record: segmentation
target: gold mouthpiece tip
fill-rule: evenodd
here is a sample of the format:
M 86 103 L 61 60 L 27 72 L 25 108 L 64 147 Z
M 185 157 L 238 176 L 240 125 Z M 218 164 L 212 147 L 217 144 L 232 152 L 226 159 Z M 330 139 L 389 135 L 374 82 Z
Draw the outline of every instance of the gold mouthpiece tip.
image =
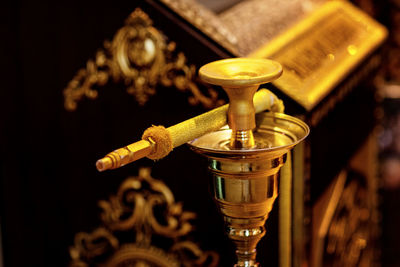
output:
M 110 158 L 106 157 L 101 159 L 100 159 L 96 162 L 96 166 L 97 170 L 101 172 L 111 168 L 112 166 L 112 160 Z

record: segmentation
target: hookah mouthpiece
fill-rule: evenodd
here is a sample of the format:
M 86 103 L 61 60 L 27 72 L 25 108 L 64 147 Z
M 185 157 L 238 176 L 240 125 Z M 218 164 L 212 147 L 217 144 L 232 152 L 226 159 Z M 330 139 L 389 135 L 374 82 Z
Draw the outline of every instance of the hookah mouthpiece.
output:
M 148 128 L 144 133 L 141 140 L 124 147 L 115 150 L 96 162 L 96 168 L 101 171 L 118 168 L 137 160 L 146 157 L 155 160 L 163 158 L 171 152 L 173 148 L 177 147 L 210 132 L 216 131 L 227 124 L 227 119 L 228 105 L 224 105 L 193 118 L 167 128 L 160 126 L 153 126 Z M 283 102 L 267 89 L 261 89 L 254 95 L 253 102 L 256 113 L 268 110 L 276 112 L 284 112 Z
M 237 58 L 212 62 L 199 69 L 200 78 L 209 83 L 222 86 L 229 96 L 230 102 L 228 113 L 228 122 L 230 129 L 225 128 L 209 133 L 189 142 L 190 148 L 196 152 L 208 158 L 208 168 L 212 175 L 211 192 L 225 222 L 226 233 L 236 246 L 237 263 L 234 267 L 259 267 L 256 258 L 256 248 L 257 244 L 265 234 L 265 223 L 272 208 L 278 193 L 278 184 L 279 172 L 286 160 L 286 153 L 309 134 L 309 127 L 299 119 L 284 114 L 271 112 L 261 113 L 255 116 L 252 100 L 252 96 L 260 84 L 269 82 L 279 77 L 283 70 L 279 63 L 265 59 Z
M 238 149 L 246 149 L 255 147 L 255 143 L 253 135 L 253 131 L 256 127 L 255 118 L 255 110 L 253 102 L 253 97 L 260 84 L 267 83 L 280 77 L 282 73 L 282 67 L 278 62 L 266 59 L 246 58 L 231 58 L 212 62 L 203 66 L 199 70 L 199 75 L 202 80 L 211 84 L 222 86 L 229 98 L 228 121 L 228 125 L 232 131 L 232 135 L 230 141 L 230 147 Z

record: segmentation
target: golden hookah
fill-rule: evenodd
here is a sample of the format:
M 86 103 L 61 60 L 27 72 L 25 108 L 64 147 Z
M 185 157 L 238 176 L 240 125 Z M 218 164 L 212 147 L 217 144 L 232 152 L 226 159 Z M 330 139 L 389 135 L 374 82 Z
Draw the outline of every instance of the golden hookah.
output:
M 96 163 L 98 170 L 113 169 L 146 156 L 152 159 L 158 159 L 167 155 L 173 148 L 187 142 L 192 150 L 208 158 L 208 167 L 213 176 L 212 183 L 212 194 L 225 222 L 227 235 L 236 245 L 237 267 L 254 267 L 259 265 L 256 261 L 256 245 L 265 234 L 264 225 L 278 193 L 278 183 L 279 171 L 285 162 L 287 153 L 308 135 L 309 127 L 299 119 L 281 113 L 271 112 L 258 113 L 267 109 L 283 112 L 283 103 L 266 89 L 257 90 L 260 85 L 271 81 L 281 76 L 282 68 L 280 64 L 272 60 L 247 58 L 234 58 L 212 62 L 200 68 L 199 74 L 203 81 L 216 85 L 222 86 L 227 93 L 230 101 L 229 105 L 223 106 L 168 128 L 161 126 L 153 126 L 145 131 L 141 141 L 113 151 Z

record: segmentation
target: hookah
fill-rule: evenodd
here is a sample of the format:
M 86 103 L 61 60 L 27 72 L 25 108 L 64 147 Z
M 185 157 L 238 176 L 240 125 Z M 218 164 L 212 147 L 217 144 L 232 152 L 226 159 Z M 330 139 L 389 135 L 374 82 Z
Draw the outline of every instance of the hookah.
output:
M 281 64 L 271 60 L 250 58 L 231 58 L 212 62 L 200 68 L 199 75 L 202 80 L 211 84 L 222 86 L 229 98 L 229 104 L 168 128 L 161 126 L 153 126 L 145 131 L 142 140 L 111 152 L 95 164 L 99 171 L 116 168 L 145 156 L 154 159 L 165 157 L 174 147 L 187 143 L 193 151 L 207 157 L 209 170 L 212 174 L 212 195 L 224 219 L 226 233 L 236 246 L 237 262 L 234 267 L 255 267 L 260 265 L 256 262 L 257 244 L 265 234 L 264 226 L 278 193 L 278 182 L 279 172 L 286 160 L 287 153 L 297 144 L 306 138 L 309 133 L 309 128 L 305 123 L 294 117 L 272 111 L 283 111 L 283 103 L 267 90 L 263 89 L 256 93 L 259 85 L 270 82 L 282 74 Z M 266 109 L 271 111 L 255 114 Z M 229 127 L 224 126 L 227 122 Z

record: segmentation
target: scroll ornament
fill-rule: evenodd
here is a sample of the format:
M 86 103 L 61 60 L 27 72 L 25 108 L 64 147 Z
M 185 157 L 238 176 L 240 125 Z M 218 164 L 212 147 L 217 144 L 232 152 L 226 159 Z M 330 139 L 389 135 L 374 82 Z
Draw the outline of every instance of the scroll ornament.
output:
M 210 87 L 206 88 L 207 94 L 203 93 L 196 83 L 196 66 L 187 64 L 185 54 L 176 50 L 176 42 L 166 41 L 166 37 L 158 30 L 152 26 L 153 22 L 141 9 L 137 8 L 127 19 L 124 27 L 118 30 L 112 41 L 104 41 L 104 48 L 97 51 L 95 58 L 87 61 L 86 68 L 80 69 L 64 90 L 64 105 L 66 110 L 73 111 L 77 109 L 78 102 L 84 98 L 94 99 L 98 97 L 97 87 L 105 86 L 111 79 L 114 83 L 123 82 L 127 87 L 127 92 L 135 97 L 140 106 L 146 104 L 150 96 L 155 95 L 157 86 L 172 87 L 184 92 L 188 91 L 192 95 L 187 99 L 191 105 L 202 105 L 208 109 L 221 105 L 224 100 L 219 100 L 217 91 Z
M 328 231 L 325 247 L 325 257 L 330 266 L 370 266 L 374 260 L 374 250 L 372 248 L 376 233 L 374 227 L 376 220 L 373 216 L 373 204 L 371 200 L 366 177 L 358 173 L 354 172 L 351 176 L 347 173 L 349 180 L 344 189 Z
M 195 218 L 195 214 L 182 210 L 182 203 L 175 202 L 173 194 L 164 183 L 151 177 L 149 168 L 142 168 L 139 172 L 139 176 L 127 178 L 121 185 L 116 195 L 110 197 L 109 201 L 100 201 L 99 205 L 103 211 L 101 215 L 104 226 L 98 228 L 91 233 L 76 233 L 74 246 L 69 249 L 72 260 L 69 267 L 110 266 L 108 267 L 141 266 L 168 267 L 181 266 L 185 267 L 194 266 L 205 266 L 214 267 L 218 265 L 218 254 L 211 251 L 202 251 L 194 242 L 187 240 L 187 235 L 194 229 L 190 221 Z

